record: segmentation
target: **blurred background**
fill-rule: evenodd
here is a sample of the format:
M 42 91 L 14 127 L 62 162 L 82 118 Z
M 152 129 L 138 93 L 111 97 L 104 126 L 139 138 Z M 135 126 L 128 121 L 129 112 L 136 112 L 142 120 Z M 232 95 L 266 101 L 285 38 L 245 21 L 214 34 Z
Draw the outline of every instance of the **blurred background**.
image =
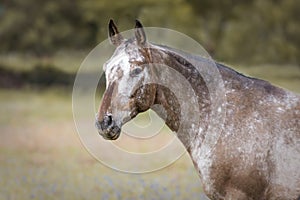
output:
M 199 42 L 215 60 L 222 62 L 245 74 L 265 79 L 276 85 L 300 93 L 300 1 L 294 0 L 176 0 L 146 0 L 142 1 L 134 0 L 113 1 L 109 0 L 25 0 L 0 0 L 0 128 L 0 199 L 198 199 L 201 192 L 200 182 L 189 158 L 186 154 L 174 164 L 160 171 L 139 175 L 120 173 L 104 166 L 91 157 L 80 142 L 73 122 L 71 97 L 74 78 L 81 63 L 90 50 L 107 38 L 107 25 L 110 18 L 114 18 L 121 31 L 133 28 L 135 19 L 139 19 L 144 26 L 170 28 L 184 33 Z

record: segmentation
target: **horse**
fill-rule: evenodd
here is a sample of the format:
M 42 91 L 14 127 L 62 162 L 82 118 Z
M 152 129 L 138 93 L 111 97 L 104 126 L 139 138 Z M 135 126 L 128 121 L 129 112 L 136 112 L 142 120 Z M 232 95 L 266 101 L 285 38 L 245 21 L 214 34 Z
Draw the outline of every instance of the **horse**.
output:
M 116 140 L 120 135 L 122 126 L 140 113 L 152 109 L 165 120 L 166 125 L 174 132 L 178 132 L 180 124 L 188 123 L 189 119 L 180 116 L 180 105 L 173 92 L 162 85 L 148 82 L 144 84 L 147 79 L 160 79 L 162 73 L 156 69 L 152 63 L 162 64 L 170 67 L 187 79 L 197 96 L 197 101 L 185 102 L 189 107 L 193 108 L 193 104 L 197 104 L 200 111 L 195 113 L 193 109 L 189 111 L 191 116 L 197 116 L 200 121 L 196 129 L 185 129 L 177 136 L 186 148 L 200 177 L 205 194 L 211 199 L 300 199 L 300 95 L 275 86 L 266 81 L 243 75 L 224 65 L 214 61 L 224 83 L 224 94 L 226 98 L 224 105 L 226 116 L 221 129 L 214 133 L 206 126 L 214 115 L 211 115 L 211 102 L 208 89 L 203 78 L 200 73 L 195 72 L 195 65 L 200 65 L 207 59 L 200 56 L 196 56 L 165 46 L 154 44 L 147 41 L 146 34 L 142 24 L 137 19 L 133 38 L 125 39 L 118 30 L 114 22 L 110 19 L 109 26 L 109 40 L 116 48 L 114 54 L 103 66 L 106 77 L 106 89 L 96 117 L 96 126 L 100 135 L 106 140 Z M 213 146 L 209 149 L 202 148 L 204 140 L 212 134 L 217 134 L 218 138 Z M 163 116 L 162 112 L 154 105 L 161 105 L 168 116 Z M 181 84 L 176 80 L 173 84 Z

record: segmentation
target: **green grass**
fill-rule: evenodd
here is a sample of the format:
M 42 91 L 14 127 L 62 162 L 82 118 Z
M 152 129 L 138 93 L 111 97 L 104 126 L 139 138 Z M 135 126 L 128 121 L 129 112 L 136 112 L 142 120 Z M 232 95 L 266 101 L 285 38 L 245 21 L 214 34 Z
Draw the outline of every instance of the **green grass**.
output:
M 81 52 L 75 51 L 77 52 L 58 52 L 52 56 L 40 58 L 29 54 L 28 55 L 16 53 L 17 54 L 1 54 L 0 57 L 0 65 L 18 71 L 22 70 L 23 71 L 28 71 L 34 68 L 35 66 L 40 65 L 51 65 L 56 67 L 60 69 L 61 70 L 72 73 L 76 72 L 79 68 L 80 66 L 87 54 L 87 52 Z
M 200 182 L 191 162 L 186 154 L 174 164 L 156 172 L 138 175 L 122 173 L 111 169 L 98 162 L 86 151 L 80 142 L 73 123 L 71 107 L 71 96 L 58 89 L 51 89 L 46 91 L 16 90 L 2 90 L 0 92 L 0 107 L 1 111 L 0 138 L 0 199 L 198 199 L 201 192 Z

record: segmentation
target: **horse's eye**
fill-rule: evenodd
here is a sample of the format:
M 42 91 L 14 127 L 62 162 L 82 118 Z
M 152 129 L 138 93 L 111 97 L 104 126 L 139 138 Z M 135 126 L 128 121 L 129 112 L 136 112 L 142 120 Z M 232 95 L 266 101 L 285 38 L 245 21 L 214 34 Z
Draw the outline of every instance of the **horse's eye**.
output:
M 142 72 L 142 68 L 141 67 L 137 67 L 133 69 L 132 69 L 130 73 L 130 75 L 134 75 L 133 76 L 137 75 Z

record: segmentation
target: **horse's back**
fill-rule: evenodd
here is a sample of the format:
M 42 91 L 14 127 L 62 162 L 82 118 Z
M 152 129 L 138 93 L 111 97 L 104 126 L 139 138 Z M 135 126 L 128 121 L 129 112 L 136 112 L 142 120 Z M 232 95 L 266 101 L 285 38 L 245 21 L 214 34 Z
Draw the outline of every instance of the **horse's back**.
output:
M 271 172 L 271 186 L 270 188 L 277 198 L 294 199 L 300 196 L 300 169 L 299 171 L 300 163 L 300 100 L 299 96 L 291 93 L 287 91 L 286 98 L 284 100 L 285 110 L 281 111 L 283 108 L 279 107 L 276 109 L 283 113 L 276 118 L 278 118 L 277 125 L 279 129 L 274 139 L 272 148 L 273 152 L 272 161 L 273 159 L 274 168 Z
M 231 178 L 225 176 L 231 181 L 224 182 L 225 185 L 235 185 L 234 187 L 254 198 L 264 195 L 266 199 L 296 199 L 300 194 L 300 120 L 300 96 L 272 85 L 265 81 L 251 78 L 241 75 L 232 75 L 234 71 L 230 69 L 225 69 L 222 76 L 229 77 L 225 73 L 231 74 L 235 79 L 231 77 L 227 80 L 227 109 L 225 129 L 222 139 L 223 144 L 226 146 L 225 157 L 220 156 L 219 159 L 229 160 L 230 162 L 225 163 L 217 161 L 221 167 L 229 168 Z M 248 182 L 240 181 L 244 179 Z M 252 191 L 248 189 L 252 187 Z

